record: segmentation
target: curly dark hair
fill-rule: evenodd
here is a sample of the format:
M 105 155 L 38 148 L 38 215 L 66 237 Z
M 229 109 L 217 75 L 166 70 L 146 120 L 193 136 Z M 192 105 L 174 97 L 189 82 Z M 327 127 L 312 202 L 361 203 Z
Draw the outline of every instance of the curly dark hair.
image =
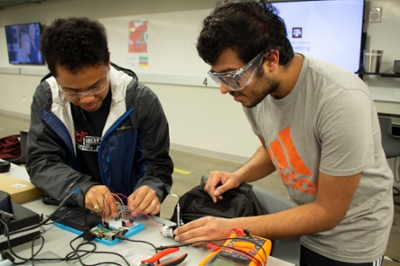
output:
M 109 60 L 109 53 L 107 41 L 106 30 L 102 24 L 96 20 L 85 17 L 71 17 L 67 18 L 59 18 L 52 22 L 51 25 L 45 28 L 41 38 L 41 50 L 49 68 L 51 73 L 56 77 L 56 64 L 63 66 L 72 73 L 76 73 L 81 69 L 87 66 L 98 66 L 102 64 L 108 64 Z
M 244 0 L 240 1 L 226 1 L 218 6 L 204 19 L 201 32 L 198 38 L 196 47 L 201 58 L 207 63 L 211 65 L 215 63 L 221 52 L 228 48 L 235 50 L 238 54 L 238 57 L 245 63 L 247 63 L 263 50 L 270 49 L 278 50 L 280 54 L 279 64 L 284 66 L 293 58 L 294 54 L 293 49 L 287 37 L 286 26 L 282 18 L 278 16 L 278 10 L 268 1 L 263 0 L 255 1 Z

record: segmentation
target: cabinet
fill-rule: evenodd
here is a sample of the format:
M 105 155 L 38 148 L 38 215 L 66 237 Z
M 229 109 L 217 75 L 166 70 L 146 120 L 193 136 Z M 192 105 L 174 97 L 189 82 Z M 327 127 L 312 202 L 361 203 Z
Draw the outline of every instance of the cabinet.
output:
M 360 76 L 361 79 L 363 76 L 364 75 L 372 75 L 384 77 L 393 78 L 400 78 L 400 73 L 373 73 L 357 71 L 357 72 L 354 73 L 357 74 Z

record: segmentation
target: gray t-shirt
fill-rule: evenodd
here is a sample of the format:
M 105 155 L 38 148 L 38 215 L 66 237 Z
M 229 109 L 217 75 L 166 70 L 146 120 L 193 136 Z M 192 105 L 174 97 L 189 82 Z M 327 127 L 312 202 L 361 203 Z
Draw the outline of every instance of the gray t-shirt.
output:
M 328 175 L 337 176 L 349 176 L 362 172 L 362 177 L 346 216 L 339 225 L 331 230 L 301 237 L 301 241 L 304 246 L 319 254 L 335 260 L 351 263 L 373 262 L 385 253 L 393 217 L 393 201 L 392 196 L 393 174 L 388 165 L 381 143 L 380 129 L 376 110 L 368 89 L 362 80 L 353 74 L 335 65 L 305 56 L 300 74 L 292 91 L 284 99 L 276 100 L 269 95 L 263 101 L 253 108 L 243 108 L 255 134 L 264 138 L 270 156 L 292 200 L 299 205 L 313 202 L 318 192 L 318 176 L 320 171 Z

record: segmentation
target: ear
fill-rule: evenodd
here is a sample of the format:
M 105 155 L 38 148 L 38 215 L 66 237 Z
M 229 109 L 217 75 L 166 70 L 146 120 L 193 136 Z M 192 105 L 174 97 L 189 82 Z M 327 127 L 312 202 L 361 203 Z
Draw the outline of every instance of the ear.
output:
M 279 60 L 280 56 L 279 51 L 275 50 L 268 50 L 265 55 L 265 60 L 268 68 L 271 72 L 275 71 L 278 68 L 279 64 Z
M 108 72 L 111 68 L 111 63 L 110 59 L 109 60 L 107 66 L 108 68 Z M 109 54 L 109 59 L 111 54 L 111 53 L 110 51 Z

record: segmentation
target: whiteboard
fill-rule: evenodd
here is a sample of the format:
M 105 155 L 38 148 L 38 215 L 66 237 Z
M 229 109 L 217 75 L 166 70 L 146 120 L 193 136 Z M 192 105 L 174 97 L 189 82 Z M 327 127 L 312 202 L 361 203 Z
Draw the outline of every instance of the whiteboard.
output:
M 141 70 L 135 70 L 141 80 L 146 79 L 150 82 L 162 83 L 162 79 L 167 83 L 180 80 L 186 85 L 193 85 L 204 86 L 203 82 L 210 67 L 199 57 L 196 48 L 196 43 L 203 19 L 208 15 L 211 10 L 196 10 L 181 12 L 172 12 L 160 14 L 136 15 L 135 20 L 141 19 L 148 20 L 148 68 Z M 122 66 L 126 66 L 128 58 L 128 23 L 132 20 L 132 16 L 124 16 L 126 17 L 108 18 L 99 19 L 106 27 L 108 35 L 109 48 L 111 52 L 111 60 L 116 63 Z
M 109 47 L 111 54 L 111 61 L 123 67 L 128 67 L 128 51 L 129 21 L 144 19 L 148 21 L 148 54 L 149 58 L 148 65 L 146 69 L 135 70 L 141 82 L 145 82 L 199 86 L 205 87 L 204 82 L 207 78 L 207 86 L 217 87 L 216 83 L 209 79 L 207 73 L 210 68 L 198 55 L 196 48 L 196 43 L 198 35 L 201 29 L 202 22 L 206 16 L 210 13 L 211 9 L 199 9 L 197 10 L 181 11 L 161 13 L 139 14 L 124 16 L 96 18 L 106 27 Z M 14 66 L 9 64 L 6 50 L 5 39 L 5 30 L 0 27 L 0 73 L 15 73 L 35 75 L 41 75 L 48 70 L 43 66 Z

